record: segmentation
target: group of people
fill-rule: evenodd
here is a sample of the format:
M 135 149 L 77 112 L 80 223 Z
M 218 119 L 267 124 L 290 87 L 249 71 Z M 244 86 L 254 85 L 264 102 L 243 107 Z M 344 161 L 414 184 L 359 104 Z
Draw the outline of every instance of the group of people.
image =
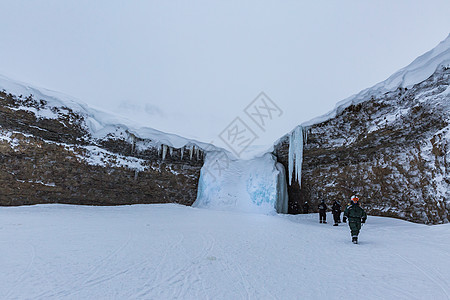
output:
M 340 216 L 342 211 L 341 210 L 341 204 L 338 200 L 334 200 L 332 207 L 332 212 L 334 221 L 334 225 L 332 226 L 338 226 L 338 223 L 341 223 Z M 326 213 L 328 209 L 328 207 L 324 200 L 321 200 L 320 204 L 318 205 L 319 215 L 319 219 L 320 223 L 327 223 L 326 218 Z
M 358 237 L 362 224 L 366 222 L 367 216 L 366 212 L 360 207 L 359 202 L 359 198 L 355 195 L 353 195 L 350 202 L 347 206 L 344 211 L 344 215 L 342 220 L 345 224 L 348 218 L 348 224 L 351 230 L 352 242 L 356 244 L 358 243 Z M 338 226 L 339 223 L 341 223 L 341 203 L 335 199 L 332 206 L 332 211 L 334 222 L 334 226 Z M 326 214 L 328 207 L 323 199 L 318 206 L 319 214 L 319 222 L 327 224 L 326 218 Z M 304 207 L 305 208 L 306 205 L 309 211 L 309 206 L 307 202 L 305 202 Z

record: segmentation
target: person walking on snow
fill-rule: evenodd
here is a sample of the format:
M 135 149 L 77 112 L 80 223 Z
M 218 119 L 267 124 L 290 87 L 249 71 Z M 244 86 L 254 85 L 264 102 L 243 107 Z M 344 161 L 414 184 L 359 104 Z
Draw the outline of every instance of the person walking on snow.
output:
M 352 242 L 357 245 L 358 241 L 358 236 L 361 228 L 361 224 L 366 222 L 367 216 L 366 212 L 360 207 L 358 202 L 359 198 L 355 195 L 351 197 L 351 202 L 349 206 L 347 206 L 344 212 L 343 222 L 346 223 L 346 219 L 348 218 L 348 222 L 351 232 L 352 238 Z
M 334 225 L 332 226 L 338 226 L 338 223 L 340 223 L 341 205 L 339 201 L 335 200 L 332 206 L 332 210 L 334 221 Z
M 326 205 L 324 200 L 321 200 L 320 204 L 318 205 L 319 213 L 320 223 L 327 223 L 326 221 L 326 217 L 327 205 Z

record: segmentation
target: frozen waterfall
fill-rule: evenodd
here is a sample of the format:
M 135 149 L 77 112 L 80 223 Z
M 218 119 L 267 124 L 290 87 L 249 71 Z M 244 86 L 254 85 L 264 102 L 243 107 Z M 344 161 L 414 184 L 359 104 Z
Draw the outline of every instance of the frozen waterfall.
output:
M 289 137 L 289 151 L 288 162 L 289 180 L 289 184 L 292 185 L 292 178 L 295 169 L 295 176 L 294 178 L 299 184 L 301 187 L 301 177 L 303 157 L 303 148 L 304 142 L 307 138 L 307 133 L 302 126 L 297 126 L 291 133 Z
M 204 166 L 202 167 L 199 182 L 197 199 L 193 205 L 195 207 L 208 208 L 222 210 L 230 210 L 272 214 L 273 213 L 287 213 L 288 201 L 286 176 L 284 167 L 280 164 L 272 154 L 268 153 L 260 157 L 249 160 L 233 160 L 225 161 L 223 156 L 218 153 L 210 153 L 206 155 Z M 221 168 L 217 163 L 222 163 Z

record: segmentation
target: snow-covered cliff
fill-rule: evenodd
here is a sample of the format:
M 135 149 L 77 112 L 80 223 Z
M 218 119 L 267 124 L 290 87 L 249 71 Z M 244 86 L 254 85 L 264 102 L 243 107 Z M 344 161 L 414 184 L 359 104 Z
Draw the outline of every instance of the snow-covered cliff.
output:
M 91 108 L 77 100 L 62 94 L 30 86 L 4 77 L 0 77 L 0 162 L 2 166 L 0 173 L 0 205 L 14 205 L 57 202 L 62 203 L 107 205 L 112 204 L 154 203 L 173 202 L 191 205 L 196 198 L 198 180 L 203 162 L 205 151 L 217 150 L 216 146 L 147 128 L 143 128 L 129 120 Z
M 449 222 L 450 194 L 450 177 L 448 173 L 450 154 L 450 35 L 435 48 L 421 56 L 386 80 L 338 103 L 334 111 L 301 125 L 309 137 L 303 146 L 301 177 L 301 189 L 296 179 L 289 187 L 290 212 L 301 212 L 300 206 L 305 200 L 315 203 L 321 199 L 331 200 L 336 199 L 346 202 L 353 193 L 360 194 L 367 209 L 373 214 L 399 217 L 410 220 L 427 223 Z M 292 170 L 292 143 L 293 132 L 278 140 L 275 146 L 275 152 L 279 160 L 288 169 Z
M 107 205 L 114 204 L 157 203 L 172 202 L 190 205 L 196 200 L 195 206 L 221 209 L 232 209 L 266 213 L 287 212 L 287 198 L 285 173 L 282 165 L 269 153 L 262 157 L 249 160 L 237 160 L 227 151 L 213 145 L 142 127 L 132 121 L 90 107 L 68 96 L 8 79 L 0 76 L 0 162 L 2 166 L 0 173 L 0 186 L 4 192 L 0 195 L 0 205 L 15 205 L 56 202 L 61 203 Z M 222 157 L 227 164 L 221 172 L 217 172 L 217 157 Z
M 304 201 L 316 202 L 324 198 L 346 201 L 351 194 L 359 194 L 370 213 L 397 217 L 425 223 L 449 222 L 450 194 L 450 178 L 448 174 L 450 154 L 450 34 L 445 41 L 384 81 L 338 103 L 334 110 L 325 115 L 300 125 L 275 143 L 274 150 L 278 164 L 271 152 L 248 160 L 237 160 L 228 152 L 213 145 L 142 127 L 132 121 L 92 108 L 68 96 L 24 84 L 0 76 L 0 161 L 3 167 L 0 173 L 0 185 L 4 192 L 0 197 L 0 205 L 13 205 L 54 202 L 84 204 L 118 204 L 176 202 L 201 207 L 270 213 L 287 211 L 289 194 L 289 212 L 297 213 Z

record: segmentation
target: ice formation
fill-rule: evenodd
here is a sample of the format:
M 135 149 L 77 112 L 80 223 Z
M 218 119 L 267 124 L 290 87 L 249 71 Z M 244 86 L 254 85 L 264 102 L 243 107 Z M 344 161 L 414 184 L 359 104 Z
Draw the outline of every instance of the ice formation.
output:
M 300 125 L 295 128 L 289 135 L 289 147 L 288 162 L 289 180 L 289 184 L 292 184 L 293 174 L 295 170 L 294 180 L 296 180 L 301 187 L 301 177 L 303 157 L 303 149 L 304 141 L 306 140 L 307 136 L 306 130 Z
M 201 170 L 199 182 L 197 199 L 193 205 L 195 207 L 208 208 L 222 210 L 242 211 L 260 213 L 287 213 L 287 188 L 284 168 L 277 163 L 276 159 L 272 154 L 268 153 L 263 156 L 249 160 L 230 160 L 219 152 L 207 152 L 204 165 Z
M 134 153 L 136 146 L 136 136 L 133 134 L 129 133 L 129 136 L 131 140 L 132 150 L 131 148 L 131 153 Z
M 200 158 L 200 149 L 197 147 L 195 150 L 196 155 L 196 159 L 199 160 Z
M 287 185 L 286 174 L 284 166 L 280 163 L 276 163 L 276 169 L 279 171 L 277 181 L 277 192 L 276 211 L 279 213 L 284 213 L 284 214 L 288 213 L 288 192 Z
M 191 161 L 193 156 L 194 150 L 194 145 L 190 145 L 189 147 L 190 159 Z
M 165 159 L 167 152 L 167 145 L 162 145 L 162 160 L 166 160 Z

